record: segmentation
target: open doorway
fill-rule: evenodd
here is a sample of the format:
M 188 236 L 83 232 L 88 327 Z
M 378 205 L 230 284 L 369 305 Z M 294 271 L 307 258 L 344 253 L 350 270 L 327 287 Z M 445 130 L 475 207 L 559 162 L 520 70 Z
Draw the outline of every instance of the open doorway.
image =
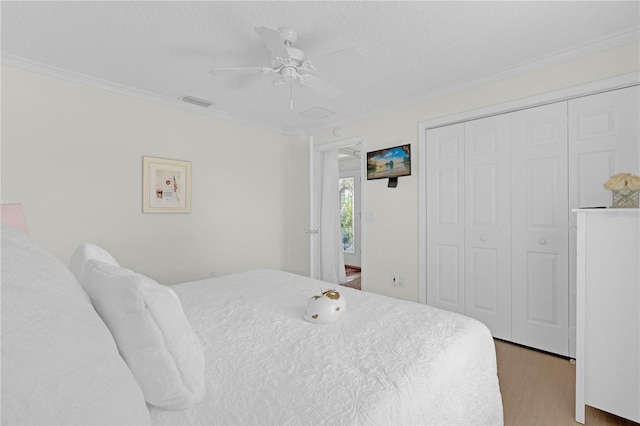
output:
M 344 255 L 345 269 L 347 280 L 343 285 L 361 290 L 362 280 L 361 243 L 361 208 L 360 204 L 361 196 L 361 154 L 359 145 L 342 147 L 338 152 L 340 176 L 339 181 L 340 207 L 340 221 L 342 237 L 342 247 Z
M 364 145 L 364 138 L 360 137 L 323 144 L 315 144 L 311 136 L 310 141 L 310 162 L 311 168 L 310 227 L 307 231 L 310 237 L 310 276 L 317 279 L 361 289 L 365 289 L 364 283 L 365 275 L 361 268 L 365 263 L 365 254 L 362 249 L 365 236 L 365 225 L 361 219 L 364 208 L 364 195 L 361 189 L 364 168 L 362 152 Z M 353 197 L 351 208 L 352 217 L 344 223 L 353 229 L 349 232 L 344 232 L 341 223 L 343 209 L 340 200 L 340 190 L 346 186 L 339 179 L 352 176 L 353 180 L 348 185 L 342 195 Z M 335 191 L 335 198 L 322 188 L 326 188 Z M 323 203 L 323 194 L 330 197 L 328 203 Z M 335 223 L 335 234 L 333 234 L 332 223 Z M 337 201 L 333 207 L 331 199 Z M 343 275 L 336 280 L 336 274 Z M 324 162 L 327 155 L 329 162 Z M 321 226 L 324 219 L 325 226 Z M 330 176 L 324 176 L 328 172 Z

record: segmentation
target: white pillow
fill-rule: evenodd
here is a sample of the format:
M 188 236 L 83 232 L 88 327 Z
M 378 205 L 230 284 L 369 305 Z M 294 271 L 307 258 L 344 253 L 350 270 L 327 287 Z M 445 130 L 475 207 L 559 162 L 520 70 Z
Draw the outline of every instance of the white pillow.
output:
M 175 409 L 184 409 L 202 400 L 205 392 L 204 377 L 204 354 L 199 341 L 184 313 L 179 299 L 171 288 L 159 284 L 150 278 L 126 269 L 95 260 L 89 260 L 85 267 L 82 285 L 90 297 L 96 310 L 107 325 L 115 339 L 119 350 L 140 386 L 148 403 L 162 408 Z
M 101 261 L 112 265 L 119 266 L 119 264 L 111 254 L 101 247 L 92 243 L 83 243 L 75 250 L 70 259 L 70 263 L 69 268 L 79 282 L 81 282 L 85 266 L 88 261 L 93 259 Z
M 88 297 L 66 266 L 26 235 L 3 224 L 1 259 L 2 264 L 1 297 L 2 328 L 1 332 L 2 384 L 1 400 L 2 424 L 150 424 L 149 413 L 141 390 L 117 349 L 113 337 L 94 309 Z

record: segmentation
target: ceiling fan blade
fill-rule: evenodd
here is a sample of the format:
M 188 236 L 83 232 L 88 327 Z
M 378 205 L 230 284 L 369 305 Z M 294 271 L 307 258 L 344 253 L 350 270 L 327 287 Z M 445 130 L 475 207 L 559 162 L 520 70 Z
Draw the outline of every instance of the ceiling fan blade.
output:
M 323 95 L 328 98 L 335 98 L 341 94 L 341 90 L 325 81 L 318 78 L 309 74 L 299 76 L 299 80 L 301 84 Z
M 315 67 L 320 70 L 338 67 L 343 67 L 346 65 L 358 65 L 363 60 L 364 56 L 358 49 L 352 47 L 324 54 L 319 56 L 315 56 L 312 58 L 312 62 Z
M 261 38 L 263 42 L 271 53 L 273 57 L 288 58 L 289 54 L 282 39 L 280 32 L 277 30 L 265 27 L 256 27 L 255 30 Z
M 260 67 L 237 67 L 235 68 L 220 68 L 211 70 L 210 73 L 214 75 L 242 74 L 258 74 L 262 73 L 262 74 L 270 72 L 276 72 L 270 68 Z

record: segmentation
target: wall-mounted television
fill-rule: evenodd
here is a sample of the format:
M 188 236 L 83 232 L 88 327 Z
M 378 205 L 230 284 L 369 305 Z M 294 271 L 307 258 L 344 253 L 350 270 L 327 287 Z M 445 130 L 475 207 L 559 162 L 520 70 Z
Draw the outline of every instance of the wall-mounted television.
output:
M 410 144 L 373 151 L 367 153 L 367 180 L 391 178 L 397 185 L 397 178 L 411 175 L 411 155 Z

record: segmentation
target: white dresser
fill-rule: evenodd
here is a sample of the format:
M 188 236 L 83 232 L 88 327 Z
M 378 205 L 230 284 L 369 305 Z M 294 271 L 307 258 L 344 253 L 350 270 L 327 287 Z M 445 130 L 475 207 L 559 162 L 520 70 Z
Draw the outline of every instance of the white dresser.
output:
M 640 209 L 579 209 L 574 211 L 577 215 L 577 272 L 576 401 L 576 420 L 582 424 L 585 420 L 585 404 L 640 423 Z

